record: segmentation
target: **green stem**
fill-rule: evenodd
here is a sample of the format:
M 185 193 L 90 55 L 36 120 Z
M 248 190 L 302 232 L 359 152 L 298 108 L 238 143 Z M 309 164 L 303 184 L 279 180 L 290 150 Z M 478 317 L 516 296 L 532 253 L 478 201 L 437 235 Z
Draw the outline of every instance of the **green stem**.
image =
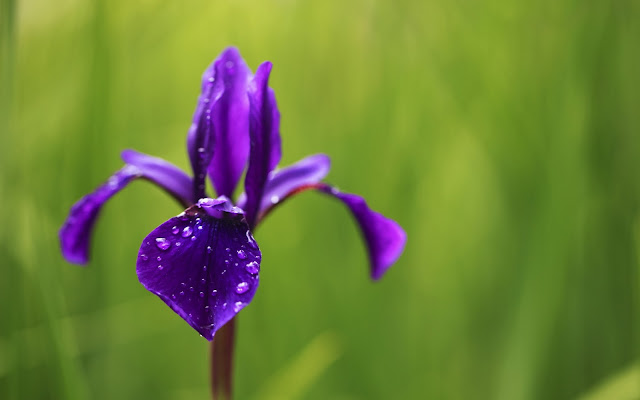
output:
M 235 317 L 225 324 L 221 329 L 217 331 L 211 344 L 211 387 L 213 400 L 231 400 L 232 396 L 233 360 L 233 354 L 235 338 Z

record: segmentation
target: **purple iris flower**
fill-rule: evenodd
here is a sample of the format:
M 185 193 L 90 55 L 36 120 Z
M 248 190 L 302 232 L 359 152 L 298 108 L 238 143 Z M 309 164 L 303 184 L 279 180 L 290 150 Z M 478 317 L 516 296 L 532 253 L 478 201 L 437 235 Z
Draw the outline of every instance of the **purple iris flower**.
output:
M 216 332 L 252 300 L 259 283 L 261 253 L 252 232 L 268 213 L 291 196 L 306 190 L 314 189 L 339 200 L 347 206 L 359 226 L 368 250 L 371 278 L 378 280 L 401 255 L 406 241 L 406 234 L 397 223 L 370 209 L 364 199 L 356 195 L 342 192 L 321 181 L 329 173 L 330 161 L 325 154 L 312 155 L 287 167 L 276 169 L 281 156 L 279 125 L 280 116 L 273 90 L 267 85 L 272 66 L 270 62 L 262 63 L 253 76 L 236 48 L 227 48 L 205 71 L 202 78 L 202 89 L 187 137 L 187 149 L 193 171 L 192 177 L 167 161 L 127 149 L 121 154 L 125 165 L 92 193 L 75 203 L 59 233 L 62 253 L 69 262 L 85 265 L 89 259 L 89 244 L 94 224 L 104 203 L 135 179 L 142 178 L 154 183 L 176 199 L 186 210 L 158 226 L 142 241 L 137 260 L 137 274 L 142 285 L 161 299 L 206 339 L 211 340 Z M 233 194 L 245 168 L 244 191 L 233 203 Z M 207 175 L 219 197 L 207 197 L 205 182 Z

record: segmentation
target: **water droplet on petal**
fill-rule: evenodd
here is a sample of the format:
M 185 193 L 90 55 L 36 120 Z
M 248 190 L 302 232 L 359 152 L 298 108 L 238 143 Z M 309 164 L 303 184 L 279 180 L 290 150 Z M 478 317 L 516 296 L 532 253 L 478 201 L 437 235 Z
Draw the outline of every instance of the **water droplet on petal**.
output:
M 200 225 L 199 227 L 198 225 L 198 230 L 202 230 L 203 228 L 204 227 Z
M 190 240 L 193 241 L 197 240 L 196 239 L 196 236 L 192 236 Z
M 163 270 L 164 267 L 162 265 L 158 265 L 157 269 L 159 270 Z
M 259 271 L 259 265 L 256 261 L 252 261 L 247 264 L 246 265 L 245 269 L 246 269 L 248 273 L 253 274 L 257 274 Z
M 188 289 L 192 292 L 194 292 L 194 288 L 192 287 L 191 287 Z
M 207 246 L 207 252 L 210 253 L 213 251 L 211 247 L 212 246 Z
M 242 259 L 246 259 L 247 257 L 247 256 L 244 250 L 238 250 L 237 253 L 238 258 Z
M 202 278 L 201 281 L 202 284 L 206 284 L 206 279 L 204 278 Z
M 279 202 L 280 200 L 280 198 L 276 195 L 274 195 L 270 197 L 270 202 L 273 204 L 275 204 Z
M 171 245 L 171 242 L 165 238 L 161 237 L 159 237 L 155 239 L 156 243 L 156 245 L 159 249 L 164 251 L 168 249 Z
M 246 236 L 249 244 L 253 249 L 257 248 L 257 246 L 253 237 L 250 231 L 246 231 Z
M 145 261 L 148 260 L 148 256 L 146 254 L 142 254 L 141 253 L 140 258 Z
M 175 300 L 176 298 L 175 294 L 173 294 L 172 293 L 171 298 Z
M 232 250 L 228 247 L 224 249 L 228 252 L 229 252 Z
M 209 77 L 208 80 L 209 83 L 214 82 L 215 78 L 214 80 L 214 77 Z
M 202 299 L 204 296 L 204 292 L 200 292 L 199 295 Z
M 179 295 L 180 294 L 182 296 L 186 293 L 184 291 L 180 291 Z
M 190 236 L 193 232 L 192 228 L 190 226 L 186 226 L 183 230 L 181 234 L 181 236 L 186 238 L 186 237 Z
M 217 294 L 217 290 L 212 290 L 211 295 L 214 296 Z
M 207 271 L 207 267 L 205 264 L 203 267 L 203 271 Z
M 175 245 L 176 247 L 180 247 L 181 246 L 181 242 L 176 242 Z
M 244 303 L 239 301 L 234 304 L 234 312 L 238 312 L 244 307 Z
M 173 226 L 171 231 L 174 235 L 177 234 L 178 234 L 179 230 L 180 229 L 176 226 Z
M 162 260 L 161 256 L 158 256 L 156 257 L 157 261 L 161 261 Z
M 236 287 L 236 291 L 239 295 L 248 291 L 250 286 L 249 285 L 247 282 L 240 282 Z

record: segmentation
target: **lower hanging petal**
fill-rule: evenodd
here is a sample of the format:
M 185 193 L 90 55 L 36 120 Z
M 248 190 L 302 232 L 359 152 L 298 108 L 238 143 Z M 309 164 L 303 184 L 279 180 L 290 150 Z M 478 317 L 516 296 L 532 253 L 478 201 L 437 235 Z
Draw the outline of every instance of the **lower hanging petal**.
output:
M 210 341 L 217 331 L 251 301 L 258 286 L 261 253 L 250 231 L 242 210 L 232 206 L 226 198 L 201 199 L 198 204 L 160 225 L 145 238 L 140 249 L 137 262 L 137 273 L 140 281 L 146 289 L 157 295 L 174 311 L 205 338 Z
M 192 203 L 189 195 L 192 186 L 191 179 L 175 166 L 163 160 L 130 150 L 123 152 L 123 158 L 128 164 L 110 177 L 106 183 L 100 186 L 93 192 L 83 197 L 72 207 L 68 216 L 59 232 L 59 237 L 63 256 L 69 262 L 79 264 L 87 264 L 89 257 L 89 247 L 93 227 L 104 204 L 114 195 L 124 188 L 133 180 L 137 178 L 144 178 L 150 180 L 170 194 L 185 206 Z

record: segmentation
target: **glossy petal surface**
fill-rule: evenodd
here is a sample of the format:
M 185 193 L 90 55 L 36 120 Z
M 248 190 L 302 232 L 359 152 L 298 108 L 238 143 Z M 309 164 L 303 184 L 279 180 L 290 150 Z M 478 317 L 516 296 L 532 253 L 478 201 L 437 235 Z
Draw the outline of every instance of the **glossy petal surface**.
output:
M 267 86 L 271 69 L 271 63 L 266 62 L 260 65 L 249 87 L 250 115 L 250 133 L 251 143 L 249 164 L 245 180 L 246 203 L 245 208 L 249 225 L 253 227 L 257 217 L 265 186 L 270 172 L 275 168 L 281 157 L 281 142 L 279 130 L 280 115 L 278 110 L 274 93 L 272 89 Z
M 406 241 L 406 233 L 396 222 L 369 208 L 366 202 L 362 197 L 352 194 L 340 192 L 337 189 L 325 184 L 320 184 L 317 188 L 323 192 L 332 196 L 342 201 L 349 209 L 357 222 L 365 240 L 367 246 L 370 263 L 370 269 L 371 277 L 376 280 L 382 277 L 391 265 L 399 258 L 403 251 Z
M 133 166 L 126 166 L 110 177 L 106 183 L 100 186 L 93 192 L 85 196 L 75 203 L 70 212 L 65 222 L 59 232 L 59 237 L 63 256 L 67 261 L 78 264 L 87 264 L 89 257 L 89 246 L 94 224 L 105 202 L 122 189 L 130 182 L 134 179 L 142 176 L 141 170 Z
M 251 72 L 236 48 L 227 48 L 214 64 L 214 97 L 211 111 L 216 149 L 208 168 L 208 172 L 217 194 L 231 197 L 245 167 L 249 154 L 249 100 L 247 96 L 247 85 L 251 76 Z
M 193 182 L 190 176 L 174 165 L 168 162 L 163 159 L 151 156 L 132 150 L 125 150 L 120 154 L 124 162 L 137 168 L 141 173 L 143 178 L 147 179 L 157 184 L 173 196 L 186 207 L 195 202 L 192 190 L 193 186 Z
M 330 159 L 327 155 L 321 154 L 315 154 L 307 157 L 289 166 L 272 172 L 269 177 L 265 185 L 264 191 L 260 205 L 259 215 L 264 215 L 272 207 L 285 200 L 289 195 L 297 190 L 306 186 L 316 184 L 326 177 L 330 169 Z
M 204 72 L 202 78 L 201 91 L 187 136 L 187 150 L 190 160 L 193 172 L 193 198 L 200 198 L 205 197 L 205 181 L 207 168 L 213 158 L 215 147 L 215 137 L 212 118 L 212 107 L 215 100 L 219 95 L 219 89 L 214 85 L 216 64 L 219 60 L 215 60 Z
M 188 209 L 184 213 L 165 222 L 155 229 L 144 239 L 138 255 L 137 272 L 140 282 L 150 291 L 158 296 L 192 327 L 208 340 L 212 340 L 216 330 L 220 328 L 252 300 L 259 283 L 258 275 L 261 259 L 261 253 L 250 232 L 241 210 L 233 206 L 225 199 L 201 199 L 198 204 Z

